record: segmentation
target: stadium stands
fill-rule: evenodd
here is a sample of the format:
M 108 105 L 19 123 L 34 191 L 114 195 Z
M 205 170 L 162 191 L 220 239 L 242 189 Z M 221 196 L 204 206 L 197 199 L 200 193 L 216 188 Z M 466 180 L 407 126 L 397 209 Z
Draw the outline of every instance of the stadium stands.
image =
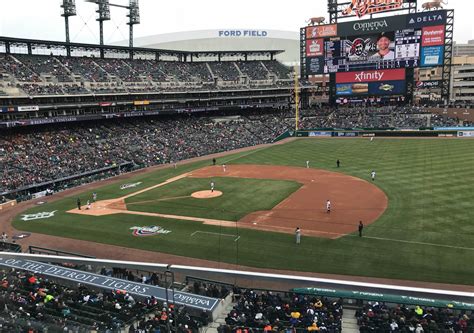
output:
M 191 158 L 234 149 L 272 142 L 275 137 L 294 127 L 294 116 L 291 110 L 267 112 L 248 112 L 229 118 L 223 116 L 217 119 L 215 114 L 199 115 L 184 115 L 138 118 L 118 120 L 105 120 L 98 122 L 61 125 L 5 131 L 0 136 L 1 175 L 0 192 L 18 189 L 24 187 L 60 179 L 108 167 L 106 174 L 118 172 L 118 165 L 129 163 L 138 168 L 179 161 Z M 304 112 L 300 122 L 300 128 L 416 128 L 437 125 L 455 125 L 455 120 L 434 115 L 420 108 L 402 108 L 386 107 L 382 108 L 343 108 L 335 110 L 326 108 Z M 66 184 L 54 184 L 57 190 Z
M 337 333 L 341 332 L 343 311 L 342 300 L 338 301 L 331 301 L 325 298 L 311 297 L 295 294 L 290 294 L 288 298 L 277 293 L 269 291 L 258 292 L 251 290 L 238 291 L 238 298 L 237 303 L 229 313 L 226 319 L 226 325 L 220 327 L 220 332 L 233 332 L 237 329 L 246 330 L 254 330 L 266 332 L 275 331 L 279 332 L 288 330 L 305 332 L 312 331 L 321 331 L 331 333 Z
M 390 307 L 384 304 L 380 304 L 377 302 L 371 302 L 356 311 L 356 317 L 361 333 L 372 332 L 392 332 L 407 333 L 412 332 L 419 333 L 423 332 L 427 333 L 442 332 L 471 332 L 474 326 L 474 318 L 471 319 L 469 315 L 465 312 L 455 311 L 451 309 L 426 308 L 417 306 L 413 307 L 409 307 L 402 305 L 394 306 Z
M 70 57 L 39 55 L 10 55 L 0 54 L 1 69 L 0 86 L 9 85 L 15 86 L 28 96 L 80 94 L 96 94 L 157 91 L 164 90 L 219 89 L 215 82 L 225 84 L 226 89 L 231 88 L 236 89 L 246 87 L 258 88 L 260 86 L 280 86 L 288 84 L 290 69 L 276 61 L 251 61 L 195 62 L 159 61 L 136 59 L 132 60 L 126 59 L 83 57 Z M 268 81 L 273 74 L 272 81 Z

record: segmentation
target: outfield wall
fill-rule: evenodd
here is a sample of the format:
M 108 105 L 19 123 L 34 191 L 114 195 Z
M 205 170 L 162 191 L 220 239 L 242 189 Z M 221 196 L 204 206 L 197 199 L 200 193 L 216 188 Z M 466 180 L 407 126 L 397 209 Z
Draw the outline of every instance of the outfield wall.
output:
M 470 137 L 474 137 L 474 127 L 448 127 L 444 128 L 410 129 L 394 129 L 390 128 L 386 129 L 335 129 L 331 128 L 321 129 L 309 129 L 294 131 L 290 130 L 282 134 L 275 139 L 275 142 L 290 137 L 318 137 L 322 138 L 337 137 L 416 137 L 461 137 L 465 138 Z

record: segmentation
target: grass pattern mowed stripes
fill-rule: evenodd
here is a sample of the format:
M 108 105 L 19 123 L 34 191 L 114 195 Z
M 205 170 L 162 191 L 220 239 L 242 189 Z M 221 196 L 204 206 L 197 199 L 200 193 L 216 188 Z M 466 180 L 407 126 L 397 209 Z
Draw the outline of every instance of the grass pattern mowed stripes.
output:
M 269 210 L 300 188 L 301 184 L 290 181 L 215 177 L 211 180 L 215 182 L 216 189 L 223 192 L 222 196 L 211 199 L 200 199 L 189 197 L 193 192 L 210 189 L 210 178 L 186 178 L 182 179 L 126 199 L 127 207 L 130 210 L 184 216 L 199 217 L 219 220 L 236 221 L 252 212 L 263 210 Z
M 74 207 L 76 198 L 70 198 L 35 208 L 30 211 L 59 210 L 54 218 L 32 222 L 15 221 L 15 226 L 20 229 L 150 250 L 258 267 L 391 278 L 472 285 L 474 273 L 474 192 L 472 188 L 474 177 L 474 140 L 428 139 L 376 139 L 372 141 L 361 139 L 303 139 L 269 147 L 250 154 L 243 153 L 225 158 L 228 164 L 253 164 L 284 165 L 305 167 L 305 161 L 310 160 L 310 167 L 340 172 L 370 181 L 370 170 L 376 170 L 377 178 L 375 182 L 389 197 L 389 206 L 377 222 L 365 228 L 363 239 L 351 234 L 336 240 L 304 237 L 304 231 L 301 245 L 295 246 L 293 235 L 205 225 L 194 222 L 180 221 L 140 216 L 140 225 L 159 225 L 174 231 L 165 237 L 151 237 L 137 241 L 127 233 L 128 228 L 137 224 L 137 217 L 120 215 L 103 217 L 91 221 L 90 217 L 72 216 L 63 212 Z M 146 187 L 183 172 L 203 166 L 204 162 L 183 167 L 179 170 L 167 169 L 139 177 Z M 239 235 L 238 248 L 229 237 L 192 237 L 191 234 L 198 230 L 205 232 Z M 126 193 L 116 191 L 114 186 L 108 186 L 104 192 L 98 191 L 100 197 L 117 197 Z M 107 237 L 97 232 L 106 228 L 112 229 Z M 336 159 L 341 160 L 341 168 L 336 167 Z

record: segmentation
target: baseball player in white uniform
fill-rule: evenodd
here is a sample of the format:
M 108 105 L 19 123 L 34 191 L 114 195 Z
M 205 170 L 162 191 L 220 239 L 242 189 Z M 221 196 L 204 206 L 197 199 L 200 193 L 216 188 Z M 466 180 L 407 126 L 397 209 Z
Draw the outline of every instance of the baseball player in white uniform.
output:
M 371 175 L 372 181 L 374 181 L 376 176 L 376 172 L 373 170 L 372 169 Z
M 222 166 L 223 170 L 223 172 L 226 172 L 226 166 L 224 163 Z
M 297 227 L 295 231 L 296 243 L 296 244 L 300 244 L 301 240 L 301 231 L 299 227 Z
M 307 160 L 306 163 L 306 168 L 309 168 L 309 162 L 311 161 Z
M 326 209 L 327 213 L 330 213 L 331 211 L 331 204 L 330 200 L 327 200 L 326 205 Z
M 211 193 L 214 191 L 215 185 L 214 181 L 211 181 L 210 185 L 211 189 Z
M 91 209 L 91 204 L 89 200 L 87 200 L 87 202 L 86 209 L 89 210 Z

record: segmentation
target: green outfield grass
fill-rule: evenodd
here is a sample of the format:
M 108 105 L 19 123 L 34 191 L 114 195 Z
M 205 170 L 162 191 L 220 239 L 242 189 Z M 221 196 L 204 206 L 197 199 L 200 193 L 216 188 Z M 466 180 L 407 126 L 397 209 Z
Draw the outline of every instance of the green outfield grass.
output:
M 216 189 L 224 193 L 221 197 L 209 199 L 200 199 L 189 197 L 194 192 L 210 189 L 210 178 L 184 178 L 161 187 L 156 188 L 126 199 L 127 209 L 130 210 L 184 216 L 199 217 L 232 221 L 237 221 L 249 213 L 262 210 L 270 210 L 279 203 L 299 188 L 302 185 L 292 181 L 249 179 L 227 178 L 212 177 L 215 183 Z
M 442 139 L 375 139 L 372 143 L 367 139 L 304 139 L 223 158 L 218 161 L 230 164 L 263 164 L 305 166 L 305 161 L 310 160 L 310 167 L 340 172 L 369 180 L 371 169 L 377 172 L 376 183 L 389 197 L 388 209 L 377 222 L 365 228 L 364 238 L 348 235 L 336 240 L 303 237 L 301 246 L 295 245 L 293 235 L 205 225 L 201 223 L 122 214 L 97 218 L 64 213 L 75 206 L 76 196 L 31 209 L 26 213 L 58 210 L 54 218 L 25 222 L 17 218 L 13 225 L 20 230 L 44 233 L 194 257 L 258 267 L 404 279 L 473 285 L 474 271 L 474 204 L 474 140 Z M 160 170 L 126 182 L 143 181 L 137 188 L 121 191 L 118 183 L 98 190 L 99 199 L 118 197 L 158 183 L 174 176 L 210 164 L 206 161 L 170 169 Z M 137 225 L 158 225 L 173 232 L 169 234 L 136 239 L 128 228 Z M 282 198 L 278 195 L 272 198 L 252 197 L 249 201 L 263 201 L 254 206 L 277 203 Z M 223 216 L 229 216 L 236 211 L 231 205 L 223 208 Z M 287 186 L 283 186 L 280 193 L 292 193 Z M 91 193 L 85 193 L 81 197 L 84 203 Z M 341 168 L 336 168 L 336 159 L 341 159 Z M 221 178 L 215 182 L 220 186 Z M 209 180 L 204 180 L 207 188 Z

